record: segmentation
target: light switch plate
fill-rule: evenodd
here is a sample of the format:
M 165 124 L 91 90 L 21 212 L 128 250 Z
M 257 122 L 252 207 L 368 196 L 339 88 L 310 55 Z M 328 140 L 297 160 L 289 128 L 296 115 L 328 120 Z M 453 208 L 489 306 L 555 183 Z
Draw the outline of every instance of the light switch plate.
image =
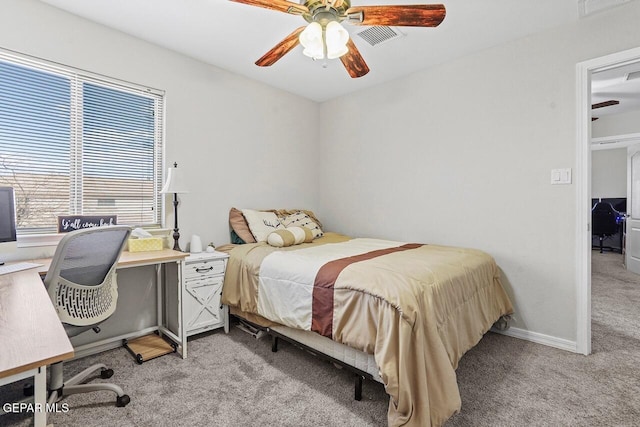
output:
M 551 184 L 554 185 L 567 184 L 571 184 L 572 178 L 571 168 L 564 168 L 562 169 L 553 169 L 551 172 Z

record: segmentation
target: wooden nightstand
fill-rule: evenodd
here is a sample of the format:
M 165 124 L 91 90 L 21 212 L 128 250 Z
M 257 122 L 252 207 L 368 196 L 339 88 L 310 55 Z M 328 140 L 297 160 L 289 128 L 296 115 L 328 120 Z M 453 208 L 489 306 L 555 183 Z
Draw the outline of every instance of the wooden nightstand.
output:
M 228 254 L 217 252 L 210 253 L 204 252 L 197 254 L 192 254 L 183 260 L 182 271 L 183 276 L 182 285 L 182 320 L 183 333 L 185 337 L 222 327 L 227 333 L 229 329 L 228 318 L 228 308 L 220 303 L 222 289 Z

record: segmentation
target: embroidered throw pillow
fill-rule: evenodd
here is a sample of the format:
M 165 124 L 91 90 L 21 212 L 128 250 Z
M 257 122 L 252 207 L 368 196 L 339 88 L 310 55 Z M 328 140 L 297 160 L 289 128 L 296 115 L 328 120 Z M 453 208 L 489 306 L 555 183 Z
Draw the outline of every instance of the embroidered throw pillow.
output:
M 269 234 L 274 231 L 279 229 L 283 229 L 284 227 L 274 212 L 265 212 L 248 209 L 242 209 L 242 213 L 247 222 L 247 223 L 252 234 L 257 242 L 262 242 L 266 241 Z
M 309 228 L 312 231 L 314 239 L 323 236 L 323 232 L 319 225 L 315 222 L 305 213 L 300 211 L 293 214 L 289 215 L 282 219 L 282 224 L 287 228 L 292 226 L 303 227 Z

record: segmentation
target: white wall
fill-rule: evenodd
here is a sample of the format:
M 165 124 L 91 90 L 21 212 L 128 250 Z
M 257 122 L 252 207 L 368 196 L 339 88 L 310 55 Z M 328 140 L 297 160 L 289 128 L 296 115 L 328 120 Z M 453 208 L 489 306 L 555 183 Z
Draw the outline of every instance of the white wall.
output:
M 592 122 L 592 137 L 595 138 L 611 136 L 623 135 L 640 133 L 640 110 L 636 110 L 620 114 L 602 116 L 597 120 Z
M 627 148 L 619 148 L 615 149 L 592 151 L 592 198 L 627 198 Z
M 177 162 L 185 171 L 191 192 L 182 196 L 179 210 L 181 245 L 184 250 L 191 234 L 198 233 L 204 242 L 229 243 L 228 212 L 231 207 L 316 207 L 317 181 L 317 162 L 311 161 L 319 154 L 314 125 L 305 119 L 317 116 L 320 107 L 315 103 L 194 60 L 75 16 L 34 0 L 0 0 L 0 47 L 93 72 L 166 90 L 166 164 Z M 155 275 L 151 266 L 125 270 L 119 274 L 120 296 L 116 313 L 102 325 L 99 340 L 139 330 L 157 324 L 155 309 Z M 4 261 L 48 257 L 53 254 L 54 246 L 19 249 L 7 254 L 7 245 L 0 245 L 0 256 Z M 73 341 L 78 345 L 97 340 L 94 334 L 82 334 Z M 167 226 L 173 226 L 172 205 L 167 197 Z M 279 167 L 286 157 L 287 168 Z M 306 126 L 291 126 L 303 122 Z
M 166 164 L 177 162 L 180 168 L 184 168 L 192 192 L 181 196 L 179 212 L 181 245 L 184 250 L 192 233 L 200 234 L 203 242 L 229 243 L 228 212 L 231 207 L 282 208 L 304 207 L 316 209 L 317 177 L 317 162 L 312 161 L 318 154 L 315 123 L 305 119 L 317 116 L 319 108 L 316 103 L 205 64 L 62 11 L 35 0 L 3 0 L 0 9 L 0 47 L 93 72 L 165 90 L 166 94 Z M 3 259 L 47 256 L 52 252 L 50 247 L 28 251 L 22 250 Z M 167 227 L 173 227 L 172 205 L 167 197 Z M 287 158 L 287 168 L 278 167 Z M 306 123 L 293 127 L 292 123 Z
M 229 207 L 309 207 L 317 210 L 327 228 L 351 234 L 481 248 L 495 256 L 517 311 L 515 327 L 575 342 L 576 334 L 575 291 L 575 185 L 550 186 L 550 169 L 575 166 L 576 63 L 640 45 L 640 2 L 633 2 L 570 25 L 474 54 L 384 85 L 319 105 L 152 45 L 31 0 L 2 0 L 0 19 L 0 46 L 87 70 L 163 89 L 167 92 L 167 163 L 177 161 L 186 171 L 194 190 L 182 198 L 180 218 L 182 236 L 199 233 L 205 241 L 228 242 L 227 217 Z M 288 126 L 319 113 L 319 122 L 333 124 L 322 128 Z M 305 160 L 285 171 L 275 166 L 285 157 Z M 320 155 L 320 162 L 308 161 Z
M 370 235 L 420 242 L 481 248 L 494 256 L 503 273 L 503 280 L 515 304 L 515 327 L 576 343 L 576 277 L 575 268 L 576 190 L 575 185 L 550 185 L 550 170 L 556 168 L 576 168 L 576 63 L 640 45 L 640 2 L 632 2 L 571 24 L 456 60 L 374 88 L 324 103 L 321 107 L 322 122 L 334 124 L 321 129 L 320 209 L 328 228 L 354 235 Z

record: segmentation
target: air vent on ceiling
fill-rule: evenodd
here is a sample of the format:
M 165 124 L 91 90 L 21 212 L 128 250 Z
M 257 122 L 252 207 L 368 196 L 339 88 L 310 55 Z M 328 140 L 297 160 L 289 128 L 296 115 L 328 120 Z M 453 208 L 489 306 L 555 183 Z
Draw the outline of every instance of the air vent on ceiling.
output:
M 627 74 L 626 79 L 627 80 L 639 79 L 640 77 L 640 71 L 634 71 L 636 72 L 631 72 Z
M 379 26 L 374 26 L 366 29 L 357 33 L 356 34 L 373 46 L 395 39 L 402 37 L 403 35 L 400 31 L 393 27 Z

